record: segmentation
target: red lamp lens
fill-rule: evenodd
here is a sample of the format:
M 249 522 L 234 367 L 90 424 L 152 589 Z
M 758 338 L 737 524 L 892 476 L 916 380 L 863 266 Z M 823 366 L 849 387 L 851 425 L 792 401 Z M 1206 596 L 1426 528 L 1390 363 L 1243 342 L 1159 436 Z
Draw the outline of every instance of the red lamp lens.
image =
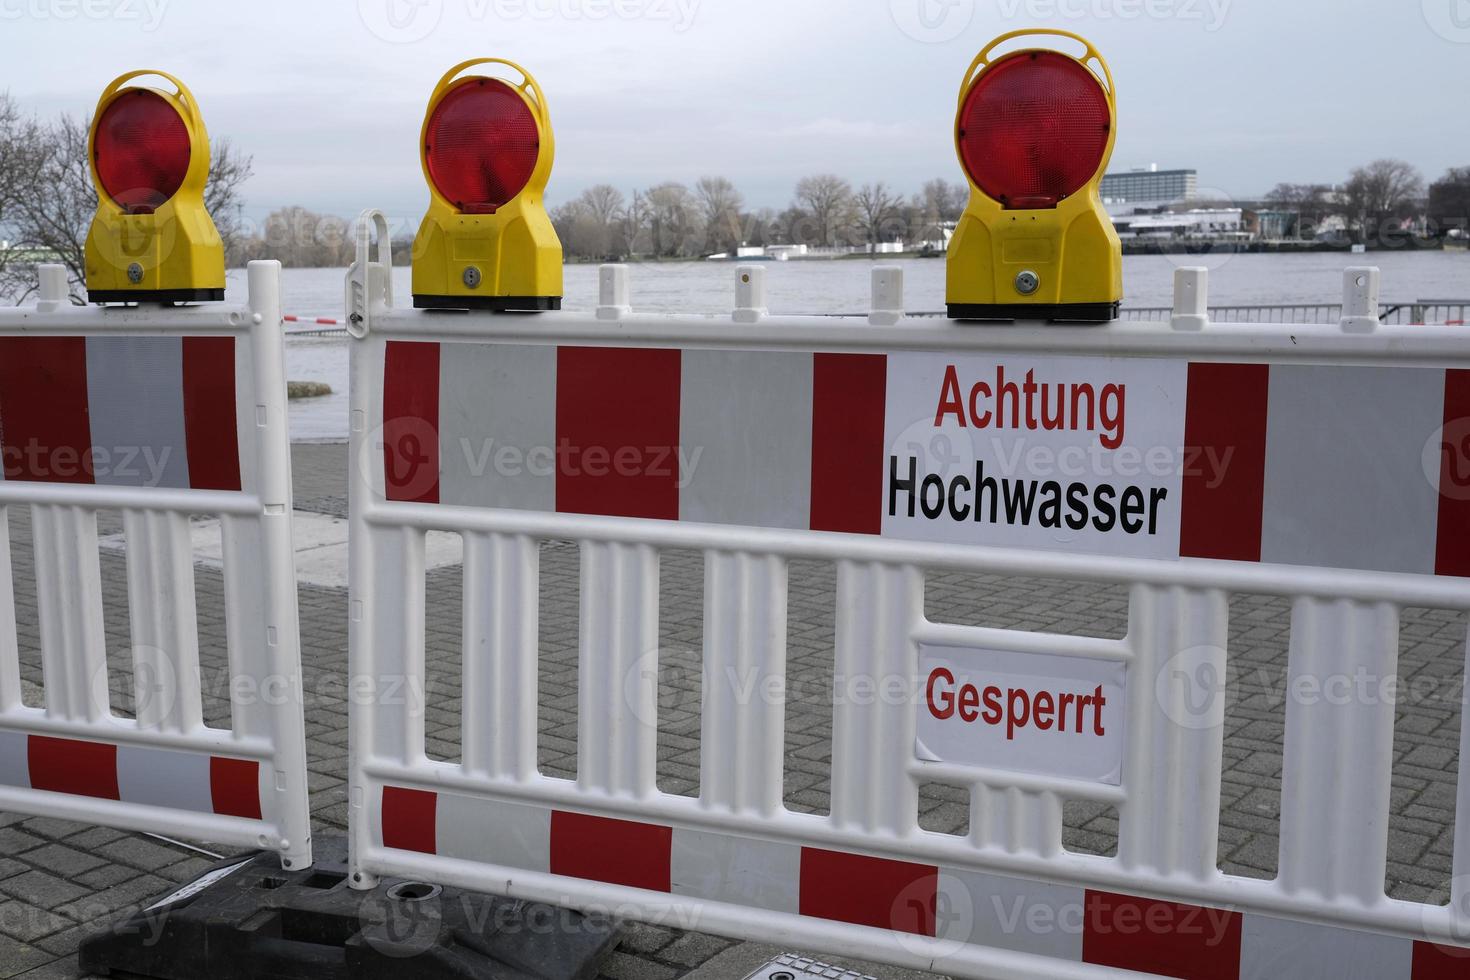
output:
M 1112 120 L 1106 93 L 1096 76 L 1079 61 L 1060 53 L 1043 51 L 1017 53 L 985 69 L 968 92 L 958 117 L 958 141 L 964 166 L 978 188 L 1008 209 L 1048 209 L 1083 188 L 1095 174 L 1106 152 Z
M 430 177 L 436 189 L 462 213 L 492 214 L 519 194 L 530 178 L 540 154 L 540 132 L 530 108 L 514 87 L 494 78 L 471 78 L 449 90 L 431 112 L 426 133 L 425 156 Z
M 97 122 L 94 146 L 96 172 L 105 194 L 127 213 L 150 214 L 174 196 L 184 181 L 191 159 L 191 141 L 184 121 L 176 110 L 158 93 L 144 89 L 132 89 L 123 92 L 110 102 Z

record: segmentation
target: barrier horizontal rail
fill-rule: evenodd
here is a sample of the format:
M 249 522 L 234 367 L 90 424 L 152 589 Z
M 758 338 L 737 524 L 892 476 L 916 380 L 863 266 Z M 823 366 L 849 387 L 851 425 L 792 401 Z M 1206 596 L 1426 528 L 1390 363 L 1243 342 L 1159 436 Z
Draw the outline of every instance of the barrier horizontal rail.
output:
M 768 316 L 759 267 L 738 268 L 735 310 L 718 318 L 634 313 L 625 269 L 604 267 L 600 308 L 588 314 L 438 316 L 392 308 L 385 235 L 370 255 L 366 219 L 352 272 L 350 675 L 365 690 L 407 678 L 408 697 L 355 700 L 349 797 L 354 887 L 396 874 L 861 956 L 957 975 L 1015 978 L 1175 975 L 1209 961 L 1213 976 L 1439 977 L 1470 951 L 1470 827 L 1459 821 L 1448 905 L 1392 900 L 1384 893 L 1394 706 L 1287 703 L 1278 878 L 1246 880 L 1218 869 L 1224 701 L 1202 681 L 1227 673 L 1230 591 L 1285 595 L 1293 604 L 1288 671 L 1293 679 L 1334 671 L 1393 676 L 1402 607 L 1470 608 L 1470 519 L 1450 466 L 1470 340 L 1461 330 L 1379 323 L 1376 270 L 1348 270 L 1341 319 L 1302 327 L 1211 322 L 1203 270 L 1182 270 L 1168 322 L 990 327 L 904 318 L 899 270 L 875 269 L 873 313 L 848 319 Z M 789 562 L 827 560 L 836 567 L 834 675 L 896 681 L 895 698 L 834 701 L 830 812 L 796 813 L 782 801 Z M 924 583 L 936 568 L 1128 586 L 1128 632 L 1117 640 L 930 622 L 924 611 Z M 698 550 L 705 561 L 698 798 L 662 792 L 655 779 L 661 553 Z M 1172 464 L 1105 498 L 1091 469 L 1090 522 L 1047 525 L 995 500 L 983 521 L 984 483 L 1002 450 L 981 437 L 1061 451 L 1102 442 L 1103 455 L 1164 446 Z M 577 777 L 547 777 L 537 767 L 538 602 L 543 544 L 575 542 L 580 572 Z M 430 761 L 425 750 L 425 540 L 431 530 L 464 538 L 461 762 Z M 1106 801 L 1119 811 L 1117 856 L 1078 854 L 1062 848 L 1062 800 Z M 1021 424 L 1020 398 L 1032 372 L 1071 383 L 1073 424 L 1060 434 Z M 970 826 L 959 838 L 919 828 L 918 785 L 932 780 L 968 790 Z M 1022 911 L 1083 909 L 1075 931 L 1010 926 L 1000 906 L 1015 899 Z M 1183 451 L 1227 448 L 1238 454 L 1215 485 L 1179 465 Z M 474 469 L 475 450 L 547 451 L 548 468 Z M 984 675 L 1009 695 L 966 705 L 961 679 Z M 1463 728 L 1457 814 L 1470 813 L 1470 728 Z M 628 473 L 571 452 L 640 450 Z M 982 733 L 1001 722 L 1023 729 L 1024 752 Z M 1057 695 L 1016 697 L 1041 676 L 1057 678 Z M 659 474 L 649 456 L 660 448 L 681 462 Z M 1066 749 L 1037 740 L 1057 726 Z M 1015 427 L 1002 427 L 1012 383 Z M 688 469 L 676 450 L 704 450 Z M 1371 463 L 1373 480 L 1343 479 Z
M 291 515 L 291 499 L 278 262 L 252 262 L 248 271 L 249 299 L 246 305 L 73 307 L 62 267 L 41 266 L 39 298 L 33 307 L 0 310 L 0 449 L 5 459 L 0 501 L 0 809 L 276 851 L 287 869 L 311 865 Z M 232 683 L 274 684 L 283 697 L 233 701 L 227 728 L 206 723 L 202 701 L 191 520 L 204 515 L 221 521 L 228 662 Z M 133 696 L 131 716 L 120 715 L 110 704 L 98 517 L 120 521 L 124 540 Z M 31 706 L 21 688 L 10 529 L 27 525 L 32 532 L 43 705 Z

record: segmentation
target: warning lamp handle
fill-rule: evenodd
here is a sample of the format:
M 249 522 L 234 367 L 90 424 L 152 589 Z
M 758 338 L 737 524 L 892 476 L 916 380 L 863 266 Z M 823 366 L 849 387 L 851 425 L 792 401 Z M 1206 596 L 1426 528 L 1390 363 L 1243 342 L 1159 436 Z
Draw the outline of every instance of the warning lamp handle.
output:
M 197 136 L 205 132 L 202 116 L 192 93 L 182 81 L 168 72 L 152 69 L 142 69 L 126 73 L 113 80 L 104 90 L 99 99 L 97 116 L 101 116 L 101 111 L 120 90 L 129 82 L 139 77 L 152 76 L 165 79 L 176 88 L 176 99 L 187 112 L 186 122 L 190 128 L 191 136 Z
M 1077 42 L 1084 47 L 1086 53 L 1078 60 L 1085 65 L 1094 61 L 1100 69 L 1111 114 L 1116 120 L 1116 106 L 1114 81 L 1106 61 L 1098 50 L 1085 38 L 1075 33 L 1055 28 L 1026 28 L 1004 34 L 994 39 L 976 56 L 963 78 L 959 93 L 958 103 L 962 111 L 967 95 L 977 75 L 992 63 L 991 56 L 995 49 L 1007 42 L 1021 37 L 1063 37 Z
M 431 109 L 465 71 L 473 67 L 485 65 L 502 65 L 516 71 L 523 79 L 523 83 L 516 87 L 525 95 L 530 103 L 544 132 L 550 132 L 549 114 L 544 95 L 539 85 L 531 74 L 517 63 L 501 58 L 478 58 L 465 61 L 453 67 L 442 77 L 432 93 L 429 103 Z

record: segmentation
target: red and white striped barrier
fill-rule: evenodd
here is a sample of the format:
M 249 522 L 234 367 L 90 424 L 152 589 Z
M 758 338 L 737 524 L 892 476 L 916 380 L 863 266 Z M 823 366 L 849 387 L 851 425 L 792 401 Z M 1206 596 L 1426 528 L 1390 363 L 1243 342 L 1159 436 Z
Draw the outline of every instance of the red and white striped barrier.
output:
M 1459 976 L 1470 952 L 1470 837 L 1460 835 L 1449 904 L 1400 901 L 1384 895 L 1396 711 L 1392 698 L 1287 700 L 1277 879 L 1244 879 L 1218 869 L 1231 593 L 1286 597 L 1293 610 L 1287 680 L 1396 676 L 1401 607 L 1470 610 L 1470 338 L 1461 329 L 1380 324 L 1375 271 L 1350 270 L 1339 323 L 1209 323 L 1203 270 L 1182 270 L 1174 315 L 1166 322 L 983 326 L 904 317 L 899 271 L 878 268 L 868 317 L 771 317 L 764 308 L 761 267 L 741 268 L 730 318 L 640 315 L 631 309 L 625 268 L 605 267 L 597 313 L 439 317 L 392 307 L 383 224 L 376 260 L 367 250 L 367 215 L 353 271 L 350 670 L 357 682 L 399 695 L 353 701 L 351 880 L 364 888 L 380 875 L 409 876 L 965 976 L 985 978 Z M 798 813 L 784 806 L 787 611 L 791 563 L 814 560 L 836 566 L 834 676 L 850 683 L 833 702 L 830 812 Z M 925 616 L 925 580 L 933 569 L 1124 586 L 1130 627 L 1121 640 L 940 624 Z M 665 549 L 704 554 L 703 670 L 697 800 L 658 788 L 660 553 Z M 536 699 L 541 544 L 572 540 L 580 554 L 577 778 L 564 781 L 538 771 Z M 426 536 L 458 531 L 465 550 L 461 763 L 429 761 L 424 726 Z M 1117 855 L 1074 854 L 1063 847 L 1063 803 L 1079 799 L 1117 808 Z M 955 837 L 919 827 L 919 786 L 936 782 L 969 790 L 969 828 Z M 1029 913 L 1072 916 L 1068 928 L 1039 928 Z M 1458 812 L 1470 821 L 1470 772 L 1462 772 Z
M 278 851 L 288 869 L 312 863 L 291 523 L 291 490 L 277 262 L 249 265 L 249 304 L 172 308 L 74 307 L 68 302 L 64 269 L 42 266 L 39 299 L 35 307 L 0 310 L 0 506 L 30 511 L 45 707 L 22 702 L 17 645 L 0 643 L 0 809 Z M 198 514 L 220 519 L 231 690 L 258 694 L 233 700 L 228 730 L 204 723 L 190 518 Z M 126 544 L 134 716 L 122 718 L 111 711 L 97 526 L 99 511 L 121 516 Z M 0 636 L 16 636 L 14 596 L 0 588 Z M 11 541 L 0 520 L 0 576 L 9 582 Z
M 533 875 L 566 877 L 704 902 L 715 902 L 934 939 L 957 947 L 980 945 L 1068 963 L 1206 980 L 1274 980 L 1278 978 L 1372 977 L 1376 980 L 1450 980 L 1470 971 L 1470 950 L 1257 913 L 1150 899 L 1126 894 L 766 840 L 491 801 L 468 796 L 384 786 L 375 835 L 385 847 L 460 862 L 491 863 Z M 452 865 L 435 861 L 424 866 L 433 870 Z
M 1470 494 L 1460 493 L 1455 454 L 1425 453 L 1427 439 L 1470 414 L 1470 372 L 1433 367 L 1329 366 L 1156 359 L 1141 365 L 1047 355 L 849 353 L 392 341 L 386 346 L 383 409 L 387 499 L 449 505 L 878 535 L 897 538 L 1168 558 L 1190 557 L 1433 574 L 1470 575 Z M 1118 393 L 1117 446 L 1108 448 L 1098 398 L 1111 387 Z M 1096 471 L 1065 476 L 1068 451 L 1083 468 L 1097 449 L 1118 459 Z M 1049 471 L 1029 478 L 1018 460 L 1039 450 Z M 1080 398 L 1091 418 L 1074 419 L 1054 402 Z
M 290 323 L 300 323 L 320 325 L 341 326 L 345 326 L 345 322 L 334 318 L 324 317 L 303 317 L 292 315 L 286 315 L 282 317 L 283 322 Z

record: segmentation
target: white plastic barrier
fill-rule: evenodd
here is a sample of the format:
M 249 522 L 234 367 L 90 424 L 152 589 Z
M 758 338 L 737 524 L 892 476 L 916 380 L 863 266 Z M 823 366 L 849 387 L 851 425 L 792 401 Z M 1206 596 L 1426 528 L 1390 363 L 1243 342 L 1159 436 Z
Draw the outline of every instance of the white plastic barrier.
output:
M 0 447 L 4 463 L 0 523 L 0 809 L 279 851 L 285 868 L 312 864 L 292 539 L 290 466 L 277 262 L 253 262 L 248 269 L 249 305 L 208 304 L 190 308 L 72 306 L 62 268 L 41 266 L 41 289 L 36 307 L 0 309 Z M 221 528 L 232 728 L 210 728 L 203 719 L 191 518 L 216 518 Z M 110 709 L 98 514 L 120 517 L 124 532 L 135 715 L 121 718 Z M 32 534 L 44 706 L 25 705 L 19 667 L 9 517 L 29 513 Z
M 351 668 L 354 690 L 410 695 L 353 700 L 350 793 L 354 885 L 398 874 L 540 900 L 622 910 L 687 927 L 971 976 L 1033 978 L 1124 976 L 1425 978 L 1457 975 L 1470 951 L 1434 945 L 1469 935 L 1470 832 L 1461 824 L 1450 905 L 1390 901 L 1384 889 L 1394 715 L 1391 702 L 1300 701 L 1287 706 L 1279 878 L 1254 881 L 1217 870 L 1229 592 L 1291 598 L 1291 677 L 1394 673 L 1401 606 L 1470 609 L 1470 518 L 1457 467 L 1440 468 L 1440 426 L 1470 413 L 1470 336 L 1457 329 L 1376 326 L 1376 271 L 1351 271 L 1343 322 L 1305 326 L 1208 324 L 1203 270 L 1183 270 L 1173 321 L 1095 326 L 982 326 L 903 318 L 900 272 L 877 269 L 869 318 L 769 317 L 759 267 L 740 268 L 733 317 L 651 316 L 632 312 L 625 268 L 604 267 L 598 312 L 526 316 L 431 314 L 393 308 L 383 253 L 369 263 L 365 229 L 348 291 L 352 324 Z M 783 805 L 788 563 L 819 558 L 837 565 L 835 676 L 868 681 L 874 696 L 843 698 L 833 708 L 831 814 L 795 813 Z M 924 576 L 936 569 L 1123 584 L 1129 588 L 1129 633 L 1115 640 L 941 624 L 924 616 Z M 699 549 L 706 558 L 699 798 L 662 793 L 655 783 L 660 550 Z M 538 593 L 542 542 L 574 540 L 581 554 L 578 762 L 575 781 L 537 772 Z M 462 763 L 425 757 L 425 534 L 450 530 L 464 535 Z M 1064 799 L 1113 804 L 1121 817 L 1115 858 L 1063 850 Z M 957 838 L 918 827 L 918 786 L 933 781 L 970 788 L 970 831 Z M 504 446 L 520 454 L 515 467 L 493 461 Z

